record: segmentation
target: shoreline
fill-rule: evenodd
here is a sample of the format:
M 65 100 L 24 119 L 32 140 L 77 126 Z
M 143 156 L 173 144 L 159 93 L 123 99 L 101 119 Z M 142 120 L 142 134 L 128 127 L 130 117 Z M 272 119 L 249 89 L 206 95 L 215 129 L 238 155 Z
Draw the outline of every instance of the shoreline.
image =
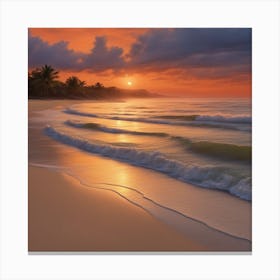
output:
M 29 237 L 28 248 L 29 252 L 54 251 L 136 251 L 209 251 L 207 248 L 186 237 L 154 218 L 145 211 L 113 193 L 102 190 L 82 188 L 79 183 L 69 176 L 56 171 L 52 171 L 44 168 L 29 166 L 29 182 L 28 205 Z
M 131 202 L 117 193 L 110 190 L 86 187 L 76 178 L 71 176 L 56 169 L 52 170 L 46 167 L 36 167 L 29 164 L 29 252 L 83 251 L 88 252 L 190 252 L 245 252 L 250 254 L 251 242 L 245 239 L 232 236 L 209 227 L 204 224 L 189 217 L 185 217 L 181 222 L 189 225 L 189 232 L 182 232 L 175 227 L 162 222 L 140 206 Z M 81 226 L 79 231 L 92 233 L 82 240 L 77 237 L 80 233 L 72 229 L 74 221 L 68 216 L 70 208 L 76 212 L 76 219 L 92 213 L 92 219 Z M 102 231 L 103 219 L 109 212 L 110 222 L 120 235 L 123 241 L 117 240 L 110 232 Z M 60 202 L 74 191 L 74 197 L 69 201 L 64 201 L 63 208 L 59 207 Z M 85 198 L 88 203 L 86 214 L 80 207 Z M 91 239 L 95 237 L 97 227 L 103 233 L 95 242 Z M 207 234 L 207 238 L 213 241 L 204 243 L 201 239 L 201 232 Z M 61 232 L 66 232 L 71 241 L 65 243 L 65 239 L 61 237 Z M 139 220 L 142 225 L 140 229 L 130 227 L 132 223 L 137 222 L 138 227 Z M 122 215 L 121 223 L 116 223 L 120 214 L 120 210 L 125 207 L 125 213 L 121 210 Z M 108 203 L 115 208 L 111 213 L 104 204 Z M 56 216 L 49 217 L 49 208 L 56 212 Z M 38 191 L 42 191 L 43 187 L 46 196 L 40 198 Z M 56 229 L 58 224 L 63 224 L 63 230 Z M 99 206 L 91 204 L 98 199 Z M 49 191 L 50 184 L 57 186 Z M 47 177 L 48 179 L 41 182 L 42 177 Z M 68 202 L 75 200 L 74 206 Z M 220 243 L 217 247 L 217 238 Z M 52 198 L 47 199 L 51 194 Z M 132 234 L 134 238 L 130 239 Z

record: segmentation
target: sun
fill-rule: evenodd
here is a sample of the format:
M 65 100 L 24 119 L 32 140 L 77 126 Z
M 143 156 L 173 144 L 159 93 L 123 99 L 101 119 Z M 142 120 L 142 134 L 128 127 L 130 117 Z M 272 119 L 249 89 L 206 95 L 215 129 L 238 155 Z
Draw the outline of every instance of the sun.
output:
M 132 86 L 132 82 L 130 81 L 128 81 L 127 84 L 128 86 Z

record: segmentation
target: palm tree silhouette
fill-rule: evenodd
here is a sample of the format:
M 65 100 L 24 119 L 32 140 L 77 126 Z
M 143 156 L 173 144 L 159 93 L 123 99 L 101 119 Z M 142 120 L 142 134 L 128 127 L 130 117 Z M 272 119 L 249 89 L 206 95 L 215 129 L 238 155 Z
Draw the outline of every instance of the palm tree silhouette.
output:
M 45 65 L 41 67 L 41 75 L 43 79 L 44 79 L 47 84 L 52 82 L 59 77 L 58 75 L 58 71 L 57 71 L 53 68 L 51 67 L 53 66 Z
M 57 83 L 57 80 L 55 80 L 59 77 L 58 73 L 60 73 L 57 71 L 49 65 L 45 65 L 40 68 L 33 71 L 31 73 L 29 77 L 30 82 L 32 82 L 35 87 L 42 91 L 44 96 L 48 96 L 49 93 L 51 88 Z
M 73 76 L 69 77 L 66 81 L 66 86 L 71 89 L 74 89 L 85 86 L 86 82 L 85 84 L 85 81 L 83 81 L 79 80 L 76 76 Z
M 104 85 L 101 83 L 98 82 L 93 86 L 98 89 L 104 88 Z

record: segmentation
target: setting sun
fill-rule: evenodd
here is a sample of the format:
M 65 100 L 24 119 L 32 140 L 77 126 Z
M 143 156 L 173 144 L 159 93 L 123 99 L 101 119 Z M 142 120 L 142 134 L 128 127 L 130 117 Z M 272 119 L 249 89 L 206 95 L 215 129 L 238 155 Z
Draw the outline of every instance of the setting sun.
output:
M 128 81 L 127 84 L 128 86 L 132 86 L 132 82 L 130 81 Z

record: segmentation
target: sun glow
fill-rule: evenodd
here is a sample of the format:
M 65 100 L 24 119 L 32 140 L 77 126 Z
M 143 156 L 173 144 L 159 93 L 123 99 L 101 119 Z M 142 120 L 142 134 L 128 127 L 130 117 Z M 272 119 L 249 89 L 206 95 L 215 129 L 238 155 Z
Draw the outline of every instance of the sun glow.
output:
M 127 84 L 128 86 L 132 86 L 132 82 L 130 81 L 128 81 Z

